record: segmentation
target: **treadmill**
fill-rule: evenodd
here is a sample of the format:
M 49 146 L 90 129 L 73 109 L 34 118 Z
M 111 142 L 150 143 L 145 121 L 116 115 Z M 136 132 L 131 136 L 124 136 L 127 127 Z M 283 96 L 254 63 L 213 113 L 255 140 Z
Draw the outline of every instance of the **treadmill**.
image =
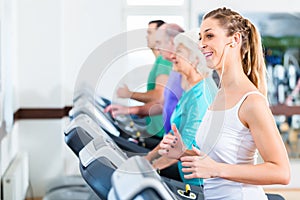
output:
M 80 114 L 74 118 L 66 128 L 64 132 L 65 136 L 65 141 L 72 151 L 78 156 L 81 149 L 85 146 L 91 141 L 96 138 L 100 135 L 107 138 L 112 139 L 126 152 L 131 155 L 135 155 L 137 153 L 141 154 L 145 154 L 149 152 L 149 150 L 130 142 L 124 138 L 120 137 L 116 137 L 115 135 L 118 135 L 118 130 L 113 128 L 113 134 L 109 134 L 103 129 L 91 118 L 86 114 Z
M 88 184 L 101 199 L 135 199 L 138 195 L 140 199 L 192 199 L 203 200 L 203 192 L 201 187 L 194 186 L 186 187 L 185 183 L 159 176 L 157 172 L 145 158 L 140 156 L 133 156 L 129 158 L 127 156 L 115 143 L 112 139 L 109 139 L 104 136 L 99 136 L 93 140 L 81 150 L 79 154 L 80 164 L 80 170 L 83 177 Z
M 94 95 L 94 93 L 91 88 L 87 87 L 89 86 L 85 86 L 80 89 L 78 89 L 76 93 L 76 90 L 73 99 L 73 101 L 74 103 L 80 99 L 81 98 L 88 98 L 90 102 L 95 102 L 95 104 L 99 105 L 104 108 L 111 104 L 111 101 L 106 98 L 103 97 L 99 95 Z
M 90 107 L 89 109 L 91 113 L 95 112 L 99 112 L 107 118 L 115 127 L 121 131 L 121 136 L 126 138 L 135 143 L 146 146 L 145 140 L 150 144 L 154 142 L 160 142 L 158 141 L 153 141 L 152 135 L 148 134 L 146 130 L 147 125 L 146 124 L 145 118 L 141 118 L 136 115 L 120 115 L 115 118 L 112 117 L 110 113 L 104 112 L 105 107 L 109 105 L 112 101 L 99 96 L 94 98 L 93 96 L 86 94 L 88 96 L 80 96 L 76 98 L 76 102 L 74 99 L 74 104 L 73 109 L 70 110 L 69 115 L 71 119 L 79 113 L 84 111 L 84 112 L 88 111 L 86 109 L 82 110 L 84 106 Z M 98 99 L 103 99 L 101 104 Z
M 122 149 L 136 153 L 146 153 L 150 151 L 150 150 L 144 147 L 143 148 L 142 141 L 141 143 L 142 138 L 135 137 L 139 131 L 137 131 L 137 129 L 128 130 L 128 128 L 126 133 L 122 130 L 126 130 L 125 128 L 121 129 L 120 127 L 126 127 L 115 121 L 109 117 L 109 113 L 105 113 L 97 109 L 91 102 L 87 101 L 85 101 L 85 102 L 77 106 L 72 108 L 70 111 L 71 119 L 73 119 L 80 114 L 85 114 L 87 115 L 100 126 L 103 130 L 107 132 L 112 139 L 116 141 L 116 142 Z M 137 146 L 136 148 L 134 147 Z

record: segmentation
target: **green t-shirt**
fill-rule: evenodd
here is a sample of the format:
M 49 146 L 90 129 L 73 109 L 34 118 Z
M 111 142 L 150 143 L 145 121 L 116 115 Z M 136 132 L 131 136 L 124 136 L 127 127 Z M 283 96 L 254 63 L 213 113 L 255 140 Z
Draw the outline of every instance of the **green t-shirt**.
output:
M 156 84 L 156 80 L 158 76 L 163 74 L 168 75 L 172 69 L 172 62 L 171 62 L 167 60 L 163 59 L 163 57 L 159 55 L 156 60 L 149 74 L 148 78 L 147 87 L 147 91 L 153 90 L 155 88 Z M 163 121 L 162 115 L 154 115 L 156 116 L 152 116 L 146 117 L 147 128 L 147 132 L 152 135 L 155 135 L 162 138 L 164 134 Z

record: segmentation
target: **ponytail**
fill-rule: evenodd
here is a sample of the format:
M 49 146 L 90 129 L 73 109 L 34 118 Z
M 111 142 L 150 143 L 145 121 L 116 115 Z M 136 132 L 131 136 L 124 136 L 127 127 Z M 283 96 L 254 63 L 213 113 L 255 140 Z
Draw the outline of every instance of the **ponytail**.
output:
M 245 19 L 245 20 L 249 27 L 248 43 L 249 45 L 248 51 L 244 52 L 242 56 L 243 68 L 244 72 L 252 83 L 253 83 L 264 96 L 267 96 L 266 70 L 266 68 L 263 51 L 260 35 L 255 27 L 249 20 Z M 243 53 L 241 50 L 241 54 Z
M 212 18 L 218 20 L 220 24 L 223 28 L 227 30 L 227 36 L 231 36 L 237 32 L 241 33 L 242 39 L 241 50 L 240 54 L 241 54 L 243 70 L 249 79 L 264 96 L 267 96 L 266 72 L 266 68 L 260 35 L 255 27 L 249 20 L 244 18 L 238 13 L 229 9 L 225 8 L 219 8 L 206 14 L 203 19 Z

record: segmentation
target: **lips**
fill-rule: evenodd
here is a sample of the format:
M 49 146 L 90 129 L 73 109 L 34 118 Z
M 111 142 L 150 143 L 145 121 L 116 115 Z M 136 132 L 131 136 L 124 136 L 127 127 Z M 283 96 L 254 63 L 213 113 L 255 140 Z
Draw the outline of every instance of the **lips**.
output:
M 203 52 L 203 54 L 206 58 L 211 56 L 213 53 L 211 52 Z

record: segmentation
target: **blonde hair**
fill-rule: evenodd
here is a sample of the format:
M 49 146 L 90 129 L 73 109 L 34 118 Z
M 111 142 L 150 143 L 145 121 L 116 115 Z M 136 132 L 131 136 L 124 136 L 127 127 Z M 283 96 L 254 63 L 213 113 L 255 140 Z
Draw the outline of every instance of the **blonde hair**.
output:
M 239 32 L 242 37 L 242 44 L 240 53 L 242 60 L 243 71 L 260 92 L 266 96 L 267 95 L 266 74 L 266 68 L 260 35 L 256 28 L 249 20 L 244 18 L 238 13 L 229 9 L 225 8 L 219 8 L 206 14 L 202 19 L 212 18 L 218 20 L 220 25 L 227 31 L 227 36 L 231 36 L 235 33 Z

